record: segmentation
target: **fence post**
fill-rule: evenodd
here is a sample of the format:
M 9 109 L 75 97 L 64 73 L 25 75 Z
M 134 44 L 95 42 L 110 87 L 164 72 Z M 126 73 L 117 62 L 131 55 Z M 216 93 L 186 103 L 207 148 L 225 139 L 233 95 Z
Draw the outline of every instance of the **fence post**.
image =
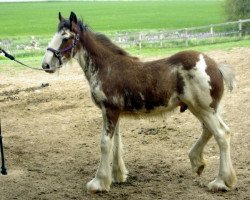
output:
M 239 37 L 242 37 L 242 20 L 241 19 L 238 21 L 239 25 L 238 23 L 239 33 Z
M 186 27 L 185 30 L 185 46 L 188 47 L 188 31 Z
M 163 40 L 164 36 L 161 32 L 159 37 L 160 41 L 160 46 L 162 49 L 163 45 Z
M 211 37 L 212 39 L 211 40 L 213 44 L 214 42 L 214 28 L 212 23 L 210 26 L 210 31 Z
M 139 31 L 139 47 L 141 50 L 142 46 L 142 35 Z
M 210 26 L 210 34 L 213 35 L 214 33 L 214 28 L 212 23 Z

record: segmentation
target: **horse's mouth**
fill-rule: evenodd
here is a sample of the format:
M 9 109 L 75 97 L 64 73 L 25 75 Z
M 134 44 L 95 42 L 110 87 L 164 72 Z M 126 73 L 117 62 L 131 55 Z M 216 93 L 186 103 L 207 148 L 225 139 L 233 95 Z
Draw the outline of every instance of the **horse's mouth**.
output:
M 50 64 L 44 63 L 42 64 L 42 68 L 45 72 L 50 73 L 54 73 L 56 70 L 50 67 L 52 66 L 48 65 Z
M 46 69 L 44 71 L 51 74 L 54 73 L 55 73 L 56 70 Z

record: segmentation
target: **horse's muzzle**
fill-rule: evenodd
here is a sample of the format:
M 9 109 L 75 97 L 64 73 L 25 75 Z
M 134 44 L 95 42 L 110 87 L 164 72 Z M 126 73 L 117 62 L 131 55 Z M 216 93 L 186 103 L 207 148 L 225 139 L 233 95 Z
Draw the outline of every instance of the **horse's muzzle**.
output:
M 42 69 L 43 68 L 45 72 L 49 73 L 53 73 L 56 71 L 51 69 L 49 64 L 45 63 L 43 63 L 42 65 Z

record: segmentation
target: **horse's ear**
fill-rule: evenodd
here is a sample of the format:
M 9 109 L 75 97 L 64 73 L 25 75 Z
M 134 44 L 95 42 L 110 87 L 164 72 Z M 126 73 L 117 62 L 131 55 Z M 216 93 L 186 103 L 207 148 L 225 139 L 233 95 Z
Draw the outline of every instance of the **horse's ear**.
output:
M 70 24 L 74 23 L 77 24 L 77 17 L 75 13 L 73 12 L 71 12 L 70 17 Z
M 61 13 L 60 11 L 58 15 L 59 21 L 63 21 L 64 19 L 61 14 Z

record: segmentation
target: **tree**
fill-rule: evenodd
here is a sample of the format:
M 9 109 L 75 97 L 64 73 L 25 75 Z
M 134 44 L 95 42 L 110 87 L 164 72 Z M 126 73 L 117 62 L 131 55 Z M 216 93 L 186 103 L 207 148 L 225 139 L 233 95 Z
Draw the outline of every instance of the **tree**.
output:
M 225 0 L 225 10 L 227 17 L 228 20 L 248 19 L 250 18 L 250 0 Z

